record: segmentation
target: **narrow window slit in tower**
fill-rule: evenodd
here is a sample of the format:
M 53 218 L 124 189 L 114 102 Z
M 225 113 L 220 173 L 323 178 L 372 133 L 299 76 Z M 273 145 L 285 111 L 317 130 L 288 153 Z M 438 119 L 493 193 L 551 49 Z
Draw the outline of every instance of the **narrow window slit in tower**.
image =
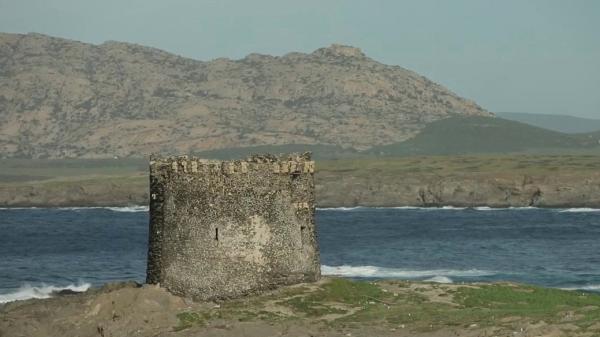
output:
M 215 228 L 215 238 L 214 236 L 215 241 L 219 241 L 219 229 L 217 228 Z

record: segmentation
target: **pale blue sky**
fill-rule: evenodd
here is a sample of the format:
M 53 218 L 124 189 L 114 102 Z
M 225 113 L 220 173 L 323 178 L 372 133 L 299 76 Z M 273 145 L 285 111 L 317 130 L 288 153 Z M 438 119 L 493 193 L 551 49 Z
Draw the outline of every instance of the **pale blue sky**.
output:
M 387 64 L 396 64 L 420 73 L 462 95 L 474 100 L 490 111 L 506 111 L 563 114 L 600 118 L 600 0 L 420 0 L 410 1 L 294 0 L 173 0 L 169 1 L 147 0 L 0 0 L 0 32 L 35 32 L 95 43 L 111 40 L 131 42 L 152 46 L 192 58 L 206 60 L 221 57 L 240 58 L 251 52 L 279 55 L 292 51 L 309 52 L 332 43 L 341 43 L 360 47 L 370 57 Z

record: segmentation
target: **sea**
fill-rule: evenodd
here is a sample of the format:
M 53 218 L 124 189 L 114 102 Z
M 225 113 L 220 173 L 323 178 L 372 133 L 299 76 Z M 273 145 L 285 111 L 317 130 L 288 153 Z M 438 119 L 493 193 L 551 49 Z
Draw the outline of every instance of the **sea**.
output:
M 600 209 L 583 208 L 563 209 L 519 208 L 420 208 L 414 207 L 380 208 L 357 207 L 317 209 L 316 217 L 323 275 L 333 275 L 364 280 L 385 279 L 418 280 L 443 283 L 510 281 L 574 290 L 600 291 Z M 57 291 L 66 289 L 81 291 L 110 282 L 129 281 L 144 282 L 148 235 L 148 207 L 129 207 L 19 208 L 0 209 L 0 303 L 31 298 L 47 298 Z

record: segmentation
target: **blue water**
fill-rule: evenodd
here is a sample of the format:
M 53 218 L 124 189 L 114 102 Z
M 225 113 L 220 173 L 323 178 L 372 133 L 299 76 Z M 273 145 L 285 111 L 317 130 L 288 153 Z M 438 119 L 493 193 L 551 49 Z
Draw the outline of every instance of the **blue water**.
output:
M 555 287 L 600 290 L 600 210 L 584 209 L 452 209 L 354 208 L 317 210 L 317 222 L 323 274 L 343 275 L 350 277 L 415 279 L 445 282 L 508 280 Z M 0 296 L 26 290 L 29 295 L 33 286 L 100 285 L 107 282 L 126 280 L 144 281 L 145 277 L 148 221 L 147 211 L 143 208 L 93 208 L 31 209 L 0 209 Z

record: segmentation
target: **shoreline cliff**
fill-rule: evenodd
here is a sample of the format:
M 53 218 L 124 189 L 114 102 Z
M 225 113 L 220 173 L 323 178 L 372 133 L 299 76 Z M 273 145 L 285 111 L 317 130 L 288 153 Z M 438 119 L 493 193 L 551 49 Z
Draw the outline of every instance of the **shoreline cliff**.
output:
M 536 177 L 529 176 L 508 178 L 492 177 L 433 177 L 427 180 L 404 177 L 385 181 L 376 177 L 362 179 L 354 177 L 317 177 L 316 191 L 317 207 L 323 208 L 346 207 L 440 207 L 448 206 L 459 207 L 484 207 L 499 208 L 522 207 L 557 208 L 600 208 L 600 172 L 583 178 L 574 176 Z M 148 204 L 148 192 L 147 183 L 133 179 L 128 183 L 121 184 L 103 183 L 99 181 L 66 181 L 59 184 L 16 184 L 0 186 L 0 207 L 122 207 Z
M 364 158 L 340 160 L 316 161 L 315 182 L 317 207 L 400 207 L 404 206 L 431 207 L 453 206 L 458 207 L 525 207 L 568 208 L 581 207 L 600 208 L 600 156 L 584 155 L 522 155 L 482 156 L 436 156 L 393 158 Z M 0 207 L 62 207 L 147 205 L 149 192 L 147 162 L 143 159 L 130 159 L 97 161 L 75 160 L 50 161 L 12 160 L 0 161 Z

